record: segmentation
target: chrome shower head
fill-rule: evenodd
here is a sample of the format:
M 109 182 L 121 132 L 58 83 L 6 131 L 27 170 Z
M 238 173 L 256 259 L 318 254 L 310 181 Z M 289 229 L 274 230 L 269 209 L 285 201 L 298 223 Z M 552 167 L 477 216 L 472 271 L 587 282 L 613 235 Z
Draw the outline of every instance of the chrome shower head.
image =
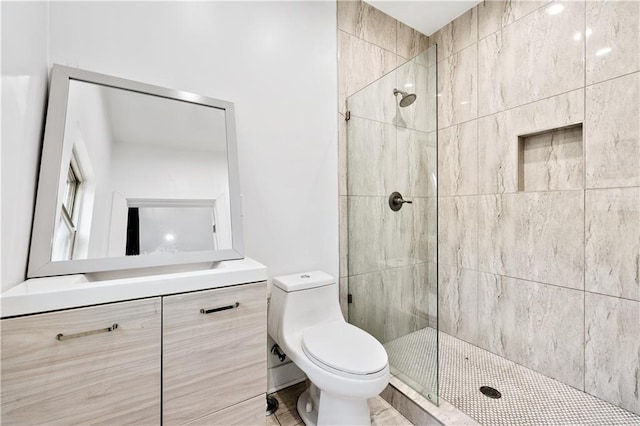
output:
M 400 107 L 406 107 L 414 103 L 417 97 L 415 94 L 410 94 L 404 91 L 398 90 L 399 89 L 394 89 L 393 93 L 396 98 L 399 93 L 401 95 L 401 99 L 399 103 Z

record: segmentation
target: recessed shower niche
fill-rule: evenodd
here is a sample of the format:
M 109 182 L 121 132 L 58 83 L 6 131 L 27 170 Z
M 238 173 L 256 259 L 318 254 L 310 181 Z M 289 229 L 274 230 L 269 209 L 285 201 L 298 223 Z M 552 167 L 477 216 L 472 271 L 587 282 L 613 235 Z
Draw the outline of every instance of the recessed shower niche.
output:
M 583 167 L 583 127 L 582 123 L 564 127 L 556 128 L 530 134 L 518 136 L 518 191 L 525 191 L 564 190 L 579 189 L 584 188 Z

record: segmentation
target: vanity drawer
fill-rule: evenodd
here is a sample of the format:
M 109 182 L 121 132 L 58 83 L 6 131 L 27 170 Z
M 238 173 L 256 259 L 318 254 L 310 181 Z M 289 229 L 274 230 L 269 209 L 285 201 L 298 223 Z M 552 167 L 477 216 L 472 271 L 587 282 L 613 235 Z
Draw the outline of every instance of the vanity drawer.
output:
M 266 391 L 266 324 L 267 316 L 266 293 L 266 282 L 163 297 L 163 423 L 167 425 L 184 424 L 262 394 Z
M 266 424 L 265 409 L 266 393 L 222 410 L 189 423 L 188 426 L 237 426 L 262 425 Z
M 1 379 L 1 420 L 2 425 L 55 424 L 160 424 L 160 357 L 161 331 L 160 298 L 154 298 L 2 320 L 0 357 L 2 362 Z

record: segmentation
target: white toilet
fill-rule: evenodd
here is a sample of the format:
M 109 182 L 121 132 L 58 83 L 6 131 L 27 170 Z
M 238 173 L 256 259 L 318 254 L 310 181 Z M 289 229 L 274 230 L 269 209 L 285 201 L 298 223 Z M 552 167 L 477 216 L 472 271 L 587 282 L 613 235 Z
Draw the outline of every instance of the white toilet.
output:
M 289 357 L 307 376 L 313 385 L 298 398 L 297 410 L 306 425 L 370 425 L 370 414 L 366 400 L 379 394 L 387 385 L 390 377 L 387 354 L 380 342 L 364 331 L 345 322 L 338 303 L 338 289 L 334 278 L 322 271 L 274 277 L 268 315 L 268 332 Z

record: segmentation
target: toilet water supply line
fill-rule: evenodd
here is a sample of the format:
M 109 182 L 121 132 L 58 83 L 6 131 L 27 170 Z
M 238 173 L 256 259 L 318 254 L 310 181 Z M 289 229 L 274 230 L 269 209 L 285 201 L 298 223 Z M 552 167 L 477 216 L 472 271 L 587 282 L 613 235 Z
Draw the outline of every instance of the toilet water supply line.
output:
M 286 355 L 279 346 L 278 344 L 274 344 L 272 348 L 271 349 L 271 353 L 275 355 L 279 358 L 280 362 L 284 362 L 286 358 Z

